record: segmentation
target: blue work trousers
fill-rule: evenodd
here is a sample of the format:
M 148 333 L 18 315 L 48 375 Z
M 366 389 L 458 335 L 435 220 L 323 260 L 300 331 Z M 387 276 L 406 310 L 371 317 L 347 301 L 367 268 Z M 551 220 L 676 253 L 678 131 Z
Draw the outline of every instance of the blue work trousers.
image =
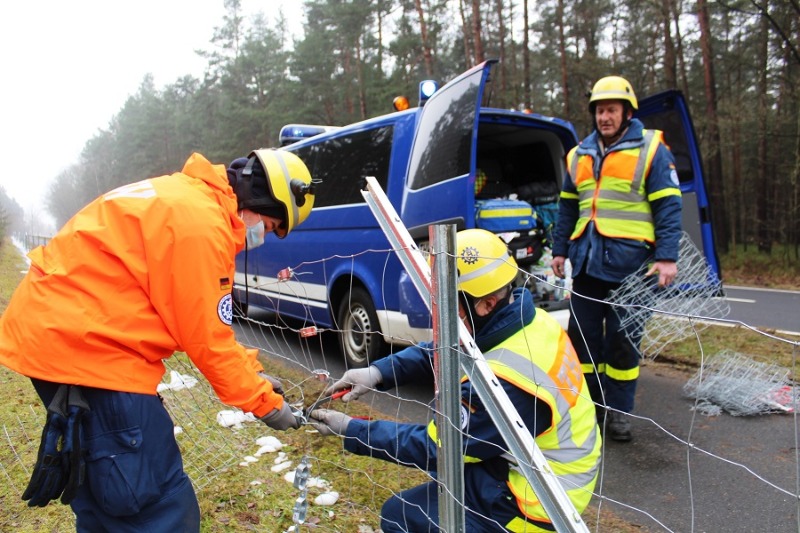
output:
M 580 273 L 573 280 L 568 334 L 581 362 L 593 401 L 600 406 L 606 406 L 624 412 L 632 412 L 638 377 L 639 359 L 638 345 L 641 339 L 641 331 L 624 331 L 620 326 L 625 310 L 605 303 L 613 290 L 618 288 L 620 284 L 606 281 Z
M 88 451 L 86 458 L 86 478 L 70 505 L 76 516 L 76 528 L 79 533 L 138 533 L 142 532 L 197 533 L 201 527 L 198 501 L 190 481 L 183 469 L 181 454 L 174 436 L 174 425 L 158 396 L 81 387 L 91 410 L 84 418 L 85 447 Z M 49 405 L 60 384 L 32 379 L 35 388 L 45 405 Z

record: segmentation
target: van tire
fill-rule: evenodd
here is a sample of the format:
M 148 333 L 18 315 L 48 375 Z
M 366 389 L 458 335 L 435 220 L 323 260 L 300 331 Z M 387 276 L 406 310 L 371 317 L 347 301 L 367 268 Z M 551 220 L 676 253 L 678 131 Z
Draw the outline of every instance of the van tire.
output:
M 379 329 L 379 324 L 374 305 L 370 296 L 366 290 L 360 287 L 353 287 L 340 302 L 337 315 L 338 333 L 341 350 L 348 368 L 362 368 L 381 357 L 386 346 Z

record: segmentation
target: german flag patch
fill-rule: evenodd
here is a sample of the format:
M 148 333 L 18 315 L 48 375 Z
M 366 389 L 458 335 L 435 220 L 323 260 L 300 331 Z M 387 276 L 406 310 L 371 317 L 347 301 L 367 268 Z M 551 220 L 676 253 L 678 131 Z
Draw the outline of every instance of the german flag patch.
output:
M 223 277 L 225 278 L 220 278 L 219 282 L 220 284 L 220 290 L 222 290 L 226 291 L 231 289 L 231 285 L 230 280 L 228 277 Z

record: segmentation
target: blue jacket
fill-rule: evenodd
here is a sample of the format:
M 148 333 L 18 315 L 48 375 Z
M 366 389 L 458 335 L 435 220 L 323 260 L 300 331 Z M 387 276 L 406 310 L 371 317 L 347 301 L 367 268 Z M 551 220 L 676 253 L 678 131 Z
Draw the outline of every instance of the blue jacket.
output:
M 629 275 L 635 272 L 646 262 L 654 260 L 677 261 L 681 234 L 681 198 L 673 194 L 650 202 L 655 229 L 655 249 L 648 243 L 629 239 L 607 238 L 597 232 L 594 223 L 590 222 L 583 234 L 574 241 L 569 240 L 579 216 L 578 200 L 561 197 L 559 204 L 559 213 L 554 233 L 553 256 L 569 257 L 572 267 L 573 276 L 582 273 L 611 282 L 620 282 Z M 646 194 L 650 195 L 660 190 L 679 186 L 673 154 L 661 143 L 652 161 L 650 172 L 646 179 Z M 634 147 L 643 142 L 643 124 L 637 119 L 632 119 L 629 127 L 621 139 L 608 148 L 608 152 Z M 576 155 L 590 154 L 595 161 L 594 176 L 599 176 L 603 161 L 599 145 L 598 132 L 594 131 L 582 141 Z M 572 179 L 566 178 L 562 190 L 573 195 L 578 195 Z
M 427 425 L 386 421 L 369 421 L 354 419 L 348 425 L 344 441 L 345 449 L 354 453 L 415 466 L 427 471 L 437 471 L 437 445 L 428 436 Z M 468 417 L 469 431 L 464 440 L 465 455 L 486 460 L 499 456 L 507 450 L 505 442 L 469 381 L 461 383 L 462 413 Z M 383 379 L 382 387 L 387 389 L 406 383 L 428 379 L 432 385 L 434 377 L 432 344 L 426 343 L 418 346 L 413 346 L 379 360 L 373 365 L 381 371 Z M 485 353 L 532 321 L 536 312 L 530 292 L 522 288 L 514 289 L 514 301 L 498 312 L 477 335 L 476 344 Z M 501 380 L 504 389 L 532 434 L 537 435 L 548 429 L 552 414 L 548 405 L 507 382 Z

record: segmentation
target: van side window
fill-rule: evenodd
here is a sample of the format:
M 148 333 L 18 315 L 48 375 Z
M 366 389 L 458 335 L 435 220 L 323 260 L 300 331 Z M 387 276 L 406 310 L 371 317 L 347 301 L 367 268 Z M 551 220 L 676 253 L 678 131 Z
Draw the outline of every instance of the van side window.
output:
M 393 126 L 383 126 L 367 130 L 363 130 L 292 150 L 296 154 L 305 162 L 313 178 L 322 180 L 315 195 L 315 208 L 360 203 L 365 202 L 360 192 L 364 188 L 366 176 L 374 176 L 385 190 L 387 185 L 393 133 Z

